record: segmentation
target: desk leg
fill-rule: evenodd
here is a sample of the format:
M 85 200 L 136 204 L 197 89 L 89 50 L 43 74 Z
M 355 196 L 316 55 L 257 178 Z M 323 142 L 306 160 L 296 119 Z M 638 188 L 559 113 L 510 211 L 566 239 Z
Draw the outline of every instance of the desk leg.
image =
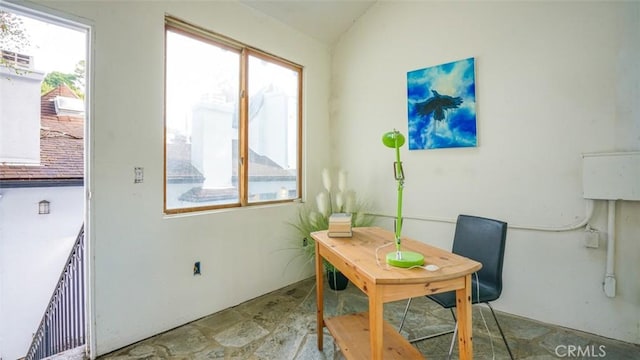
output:
M 371 355 L 371 360 L 383 360 L 383 304 L 381 296 L 381 289 L 374 285 L 369 294 L 369 319 Z
M 460 359 L 473 359 L 472 334 L 472 307 L 471 296 L 472 292 L 471 289 L 472 285 L 471 278 L 471 274 L 465 276 L 465 287 L 456 291 L 457 320 L 458 324 L 458 338 Z
M 315 263 L 316 281 L 317 323 L 317 343 L 319 351 L 323 351 L 323 330 L 324 326 L 323 311 L 323 265 L 322 258 L 320 255 L 318 242 L 316 240 L 315 245 Z

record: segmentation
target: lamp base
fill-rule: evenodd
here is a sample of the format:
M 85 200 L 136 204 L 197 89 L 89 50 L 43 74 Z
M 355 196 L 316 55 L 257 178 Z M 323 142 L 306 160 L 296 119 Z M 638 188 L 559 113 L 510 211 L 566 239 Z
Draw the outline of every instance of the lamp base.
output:
M 398 252 L 394 251 L 387 254 L 386 259 L 387 263 L 392 266 L 404 268 L 409 268 L 415 266 L 422 266 L 424 263 L 424 255 L 415 252 L 405 251 L 400 251 L 401 257 L 398 256 Z

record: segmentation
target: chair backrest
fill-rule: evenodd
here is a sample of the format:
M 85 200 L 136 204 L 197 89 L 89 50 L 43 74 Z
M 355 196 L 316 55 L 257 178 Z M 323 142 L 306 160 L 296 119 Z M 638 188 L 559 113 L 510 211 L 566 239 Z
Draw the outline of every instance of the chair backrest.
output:
M 482 268 L 478 273 L 478 279 L 482 285 L 493 287 L 499 296 L 502 289 L 502 274 L 507 228 L 507 223 L 497 220 L 467 215 L 459 215 L 457 220 L 453 244 L 452 252 L 467 257 L 483 264 Z

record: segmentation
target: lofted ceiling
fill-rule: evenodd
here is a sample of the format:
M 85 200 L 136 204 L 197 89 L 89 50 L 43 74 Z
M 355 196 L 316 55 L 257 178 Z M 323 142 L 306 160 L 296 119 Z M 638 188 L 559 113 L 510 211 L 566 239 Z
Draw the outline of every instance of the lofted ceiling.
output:
M 369 9 L 377 0 L 257 0 L 240 0 L 240 2 L 282 22 L 301 32 L 306 34 L 324 43 L 331 45 L 335 43 L 343 33 L 347 31 L 357 19 Z

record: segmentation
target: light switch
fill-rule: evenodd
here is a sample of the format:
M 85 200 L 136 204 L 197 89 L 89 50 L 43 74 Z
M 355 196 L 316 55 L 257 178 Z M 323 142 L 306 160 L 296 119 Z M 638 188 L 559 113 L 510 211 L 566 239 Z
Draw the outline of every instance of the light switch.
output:
M 134 170 L 134 183 L 142 183 L 144 178 L 144 174 L 143 169 L 142 167 L 135 167 Z

